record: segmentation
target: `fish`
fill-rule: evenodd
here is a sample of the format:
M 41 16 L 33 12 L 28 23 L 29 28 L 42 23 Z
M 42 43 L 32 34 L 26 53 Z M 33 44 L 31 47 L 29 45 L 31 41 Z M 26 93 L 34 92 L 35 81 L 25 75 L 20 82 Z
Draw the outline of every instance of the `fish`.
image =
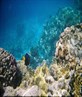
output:
M 25 64 L 27 67 L 30 63 L 30 56 L 27 52 L 22 58 L 22 59 L 25 63 Z

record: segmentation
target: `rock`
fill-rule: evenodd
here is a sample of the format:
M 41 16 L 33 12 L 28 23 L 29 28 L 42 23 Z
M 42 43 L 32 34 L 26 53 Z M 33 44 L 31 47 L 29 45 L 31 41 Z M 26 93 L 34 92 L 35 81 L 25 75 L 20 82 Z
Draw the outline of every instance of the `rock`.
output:
M 63 89 L 62 92 L 62 96 L 66 96 L 68 94 L 67 90 Z
M 17 61 L 17 65 L 22 74 L 22 76 L 26 76 L 25 75 L 27 72 L 27 67 L 24 62 L 25 61 L 19 60 Z
M 48 93 L 49 91 L 52 95 L 54 91 L 54 85 L 52 84 L 48 86 Z
M 25 91 L 22 96 L 41 96 L 41 91 L 39 87 L 35 85 L 33 86 L 27 90 L 26 89 L 26 93 Z
M 18 85 L 20 84 L 21 78 L 21 74 L 18 68 L 17 69 L 17 64 L 15 59 L 12 54 L 8 53 L 7 51 L 2 48 L 0 48 L 0 83 L 1 83 L 0 87 L 10 86 L 13 86 L 14 88 Z M 20 79 L 20 80 L 19 81 L 19 79 Z M 1 85 L 2 85 L 3 86 L 1 86 Z
M 54 78 L 51 76 L 47 76 L 45 80 L 46 80 L 46 82 L 50 84 L 54 82 Z
M 56 45 L 56 50 L 55 55 L 58 60 L 59 63 L 62 63 L 60 62 L 65 63 L 69 63 L 69 61 L 72 65 L 73 61 L 76 65 L 76 63 L 79 64 L 82 59 L 82 53 L 81 55 L 82 47 L 81 48 L 80 44 L 82 40 L 82 27 L 81 29 L 82 25 L 82 24 L 78 24 L 79 26 L 79 28 L 77 28 L 77 25 L 72 27 L 67 27 L 64 31 L 60 36 L 60 38 Z M 62 38 L 62 44 L 61 41 L 61 36 Z M 76 30 L 79 29 L 81 30 Z
M 20 88 L 15 89 L 15 96 L 21 96 L 27 91 L 25 89 L 18 87 Z
M 59 93 L 61 92 L 57 90 L 55 91 L 54 92 L 53 96 L 56 97 L 62 97 L 61 93 Z
M 48 93 L 48 97 L 52 97 L 53 96 L 49 91 Z
M 5 97 L 6 96 L 15 96 L 15 92 L 13 88 L 13 87 L 8 86 L 5 88 L 5 92 L 3 96 Z
M 22 80 L 21 84 L 20 85 L 21 88 L 23 88 L 27 89 L 29 85 L 27 84 L 30 83 L 26 80 Z
M 64 78 L 60 78 L 58 82 L 58 88 L 61 89 L 65 88 L 65 81 L 64 83 L 65 79 Z
M 50 73 L 51 75 L 54 79 L 55 80 L 59 79 L 58 78 L 58 76 L 57 67 L 58 69 L 57 64 L 53 64 L 55 65 L 51 65 L 50 68 Z
M 69 73 L 71 79 L 74 74 L 76 72 L 73 70 L 72 69 Z

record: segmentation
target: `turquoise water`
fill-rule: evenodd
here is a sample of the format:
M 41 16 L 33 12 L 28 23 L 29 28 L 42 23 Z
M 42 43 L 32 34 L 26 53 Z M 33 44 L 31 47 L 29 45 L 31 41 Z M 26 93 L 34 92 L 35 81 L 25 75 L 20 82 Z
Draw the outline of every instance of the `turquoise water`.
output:
M 45 44 L 43 40 L 43 44 L 40 44 L 41 37 L 44 36 L 43 38 L 44 41 L 46 36 L 47 37 L 44 33 L 46 31 L 44 31 L 46 27 L 45 28 L 44 24 L 47 25 L 48 20 L 50 21 L 50 17 L 55 16 L 56 16 L 57 19 L 57 15 L 60 10 L 65 7 L 70 7 L 74 8 L 74 0 L 0 0 L 0 47 L 1 47 L 7 50 L 14 55 L 17 60 L 22 58 L 23 54 L 24 56 L 26 52 L 27 53 L 31 54 L 32 57 L 31 62 L 33 67 L 33 65 L 33 63 L 37 65 L 35 66 L 34 66 L 35 68 L 38 64 L 39 63 L 32 59 L 34 58 L 34 57 L 38 59 L 38 58 L 41 59 L 41 58 L 47 60 L 48 58 L 48 54 L 53 55 L 52 52 L 45 53 L 45 51 L 41 48 L 40 50 L 41 45 L 44 45 Z M 53 42 L 55 39 L 55 43 L 58 39 L 58 36 L 61 34 L 58 32 L 62 31 L 65 26 L 67 24 L 61 24 L 64 25 L 62 28 L 62 26 L 58 27 L 60 25 L 53 25 L 56 26 L 56 33 L 57 39 L 56 36 L 54 40 L 52 39 Z M 36 54 L 37 50 L 38 47 L 38 52 L 40 53 Z M 51 29 L 49 24 L 49 28 L 48 29 Z M 54 48 L 52 47 L 51 50 L 56 48 Z M 65 14 L 63 13 L 59 12 L 61 13 L 59 14 Z M 60 27 L 61 27 L 62 30 L 60 30 Z M 51 44 L 52 46 L 52 43 L 50 40 Z M 61 16 L 58 15 L 60 18 Z M 48 40 L 45 41 L 48 42 Z M 34 50 L 32 49 L 33 47 L 34 49 Z M 59 29 L 60 31 L 57 30 Z M 50 43 L 49 46 L 50 48 Z M 51 56 L 50 59 L 51 61 Z M 75 14 L 77 14 L 76 12 Z M 52 22 L 48 22 L 50 23 Z M 48 34 L 48 30 L 47 31 Z M 49 35 L 51 35 L 50 33 Z M 51 19 L 52 21 L 52 18 Z M 37 55 L 39 56 L 36 56 Z

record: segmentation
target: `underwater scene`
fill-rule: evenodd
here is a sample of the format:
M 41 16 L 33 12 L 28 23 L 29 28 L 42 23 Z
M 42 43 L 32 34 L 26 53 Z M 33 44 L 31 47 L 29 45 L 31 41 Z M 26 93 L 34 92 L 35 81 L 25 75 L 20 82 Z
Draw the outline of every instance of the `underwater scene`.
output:
M 42 97 L 46 96 L 47 97 L 82 97 L 82 0 L 0 0 L 0 97 L 11 96 L 15 96 L 22 97 L 20 96 Z

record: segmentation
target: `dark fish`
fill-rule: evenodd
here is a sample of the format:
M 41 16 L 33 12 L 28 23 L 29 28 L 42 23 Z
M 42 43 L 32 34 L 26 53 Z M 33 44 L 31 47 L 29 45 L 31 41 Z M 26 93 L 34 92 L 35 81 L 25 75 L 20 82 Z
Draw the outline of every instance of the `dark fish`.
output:
M 23 55 L 23 59 L 22 57 L 23 61 L 25 61 L 25 64 L 26 66 L 30 64 L 30 56 L 27 52 L 24 57 Z

